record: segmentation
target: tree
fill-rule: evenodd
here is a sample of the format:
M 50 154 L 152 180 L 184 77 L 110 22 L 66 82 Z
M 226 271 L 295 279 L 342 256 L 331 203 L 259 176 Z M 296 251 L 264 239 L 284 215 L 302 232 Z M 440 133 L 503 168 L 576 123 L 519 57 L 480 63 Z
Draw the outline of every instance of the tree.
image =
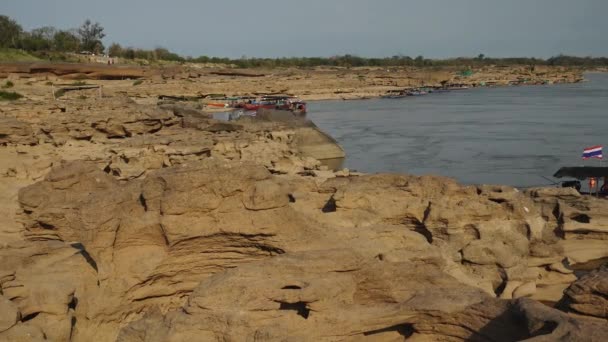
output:
M 82 42 L 82 47 L 84 50 L 99 53 L 104 50 L 103 44 L 101 41 L 105 36 L 104 32 L 103 34 L 104 28 L 98 23 L 92 23 L 88 18 L 80 27 L 78 30 L 78 33 Z
M 54 34 L 53 40 L 53 49 L 57 51 L 66 52 L 77 52 L 80 47 L 80 43 L 81 43 L 79 38 L 75 32 L 67 31 L 59 31 Z
M 21 43 L 22 48 L 29 51 L 50 51 L 53 44 L 53 38 L 57 31 L 54 27 L 46 26 L 48 27 L 43 27 L 34 29 L 29 33 L 22 34 Z
M 168 49 L 162 47 L 158 47 L 152 52 L 154 52 L 154 56 L 157 60 L 176 61 L 184 61 L 185 59 L 177 54 L 169 51 Z
M 49 42 L 45 40 L 41 37 L 28 32 L 24 32 L 21 36 L 18 46 L 22 49 L 28 51 L 47 51 L 51 48 Z
M 135 57 L 135 50 L 133 48 L 129 47 L 130 48 L 125 49 L 122 57 L 129 59 L 134 59 Z
M 123 49 L 121 45 L 117 43 L 112 43 L 108 49 L 108 55 L 111 57 L 123 57 L 124 50 Z
M 0 15 L 0 47 L 4 47 L 13 48 L 17 47 L 22 31 L 22 27 L 15 21 L 9 17 L 4 15 Z
M 36 28 L 31 31 L 31 35 L 50 42 L 53 38 L 57 31 L 57 29 L 51 26 L 46 26 L 44 27 Z

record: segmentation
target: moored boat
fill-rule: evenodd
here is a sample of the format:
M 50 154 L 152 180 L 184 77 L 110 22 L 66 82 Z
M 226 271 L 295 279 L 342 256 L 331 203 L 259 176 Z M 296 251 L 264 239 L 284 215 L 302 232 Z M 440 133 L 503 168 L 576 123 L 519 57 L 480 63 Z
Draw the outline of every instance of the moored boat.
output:
M 427 92 L 422 90 L 416 89 L 409 92 L 408 93 L 409 96 L 419 96 L 426 95 L 429 93 Z
M 382 95 L 381 98 L 386 99 L 396 99 L 405 98 L 409 96 L 408 94 L 389 94 L 385 95 Z
M 295 96 L 285 95 L 267 95 L 255 100 L 250 100 L 242 104 L 242 108 L 248 110 L 271 109 L 291 111 L 295 113 L 305 114 L 307 110 L 306 107 L 306 103 Z
M 447 90 L 466 90 L 470 87 L 464 84 L 453 84 L 446 87 Z
M 581 192 L 581 181 L 589 180 L 588 190 L 587 194 L 605 197 L 608 196 L 608 167 L 596 166 L 581 166 L 577 167 L 562 167 L 552 176 L 556 178 L 572 178 L 576 180 L 561 181 L 561 187 L 571 187 L 575 189 L 580 193 L 585 194 L 585 192 Z M 603 185 L 598 184 L 603 178 Z

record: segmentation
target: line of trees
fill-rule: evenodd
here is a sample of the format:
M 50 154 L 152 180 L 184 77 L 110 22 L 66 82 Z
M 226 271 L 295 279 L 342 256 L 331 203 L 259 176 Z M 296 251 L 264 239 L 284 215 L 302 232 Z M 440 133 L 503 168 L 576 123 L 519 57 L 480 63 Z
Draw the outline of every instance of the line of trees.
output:
M 71 53 L 83 52 L 101 54 L 107 51 L 110 56 L 131 59 L 162 60 L 184 62 L 186 59 L 161 47 L 151 50 L 138 49 L 130 47 L 124 48 L 119 44 L 113 43 L 106 49 L 102 41 L 105 36 L 104 27 L 87 19 L 80 27 L 66 30 L 61 30 L 48 26 L 26 31 L 13 19 L 4 15 L 0 15 L 0 48 L 10 48 L 21 49 L 39 55 L 43 55 L 48 52 Z
M 119 57 L 129 59 L 163 60 L 168 61 L 173 61 L 182 62 L 186 61 L 186 59 L 175 53 L 169 51 L 168 49 L 160 47 L 153 50 L 136 49 L 131 47 L 124 48 L 120 44 L 116 43 L 112 43 L 108 49 L 108 54 L 113 57 Z
M 242 68 L 269 67 L 305 67 L 326 66 L 349 67 L 459 67 L 465 66 L 474 67 L 493 65 L 501 65 L 505 66 L 520 65 L 578 66 L 583 67 L 603 67 L 608 66 L 608 58 L 577 57 L 561 55 L 547 59 L 531 58 L 488 58 L 483 55 L 476 57 L 463 57 L 447 59 L 430 59 L 419 56 L 414 58 L 407 56 L 396 56 L 384 58 L 365 58 L 348 54 L 341 56 L 336 56 L 327 58 L 321 57 L 262 58 L 250 58 L 232 59 L 202 56 L 195 58 L 188 58 L 187 61 L 198 63 L 215 63 L 232 64 Z
M 105 49 L 101 40 L 105 37 L 104 28 L 98 23 L 93 23 L 87 19 L 79 28 L 64 30 L 60 30 L 50 26 L 43 27 L 34 29 L 28 32 L 24 30 L 16 21 L 5 15 L 0 15 L 0 47 L 21 49 L 30 52 L 74 52 L 87 51 L 93 53 L 102 53 Z
M 596 58 L 559 55 L 548 59 L 528 58 L 489 58 L 482 54 L 475 57 L 465 57 L 446 59 L 429 59 L 422 56 L 412 57 L 399 55 L 385 58 L 366 58 L 348 54 L 343 56 L 325 57 L 256 58 L 246 58 L 234 59 L 202 56 L 194 58 L 181 56 L 161 47 L 151 50 L 124 47 L 117 43 L 113 43 L 106 50 L 101 40 L 105 37 L 104 28 L 98 23 L 94 23 L 87 19 L 79 28 L 64 30 L 60 30 L 50 26 L 33 29 L 29 32 L 23 30 L 21 26 L 14 20 L 4 15 L 0 15 L 0 48 L 16 48 L 36 53 L 45 52 L 80 52 L 85 51 L 98 54 L 106 52 L 112 57 L 118 57 L 129 59 L 160 60 L 182 62 L 228 64 L 243 68 L 264 67 L 268 68 L 281 67 L 306 67 L 327 66 L 350 67 L 404 67 L 408 66 L 425 67 L 477 67 L 487 65 L 540 65 L 594 67 L 608 67 L 608 58 L 604 57 Z

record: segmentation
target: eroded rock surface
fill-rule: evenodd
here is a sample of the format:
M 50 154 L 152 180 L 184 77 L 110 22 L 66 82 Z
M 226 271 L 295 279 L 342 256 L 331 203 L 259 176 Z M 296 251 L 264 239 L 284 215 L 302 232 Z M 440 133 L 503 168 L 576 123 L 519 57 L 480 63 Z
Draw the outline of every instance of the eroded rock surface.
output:
M 68 102 L 69 106 L 38 104 L 31 111 L 2 107 L 0 159 L 1 213 L 5 219 L 0 222 L 0 340 L 103 341 L 241 341 L 321 341 L 476 340 L 505 341 L 532 339 L 536 341 L 607 340 L 605 268 L 577 278 L 608 258 L 608 201 L 581 195 L 570 189 L 532 189 L 522 192 L 507 186 L 464 186 L 444 177 L 387 174 L 369 175 L 323 170 L 318 161 L 300 154 L 298 130 L 311 127 L 271 122 L 220 123 L 191 107 L 144 105 L 114 99 L 108 102 Z M 559 302 L 559 310 L 545 305 Z
M 600 268 L 585 275 L 576 281 L 567 288 L 561 305 L 565 308 L 584 315 L 594 316 L 599 318 L 608 319 L 608 264 Z
M 320 183 L 315 177 L 275 176 L 260 164 L 209 158 L 205 161 L 151 171 L 145 178 L 122 182 L 102 170 L 93 162 L 65 162 L 52 169 L 44 180 L 19 191 L 26 242 L 10 245 L 2 251 L 9 262 L 2 262 L 7 281 L 2 283 L 4 295 L 18 303 L 20 317 L 37 316 L 29 323 L 58 338 L 124 340 L 141 338 L 141 325 L 152 324 L 165 331 L 139 340 L 153 340 L 164 335 L 167 339 L 186 340 L 198 334 L 214 339 L 249 339 L 257 336 L 270 341 L 298 335 L 302 339 L 334 339 L 373 336 L 456 336 L 463 339 L 500 334 L 493 330 L 477 336 L 479 329 L 518 307 L 500 299 L 534 295 L 535 287 L 563 285 L 574 276 L 565 269 L 549 266 L 564 261 L 559 239 L 547 221 L 537 222 L 541 208 L 532 197 L 508 188 L 462 186 L 446 178 L 393 175 L 338 177 Z M 39 253 L 47 255 L 39 260 L 55 260 L 52 275 L 19 264 Z M 443 331 L 428 331 L 434 319 L 452 320 L 454 326 Z M 496 306 L 487 313 L 476 311 L 482 301 Z M 524 337 L 534 336 L 536 330 L 516 331 Z M 40 288 L 40 277 L 52 280 Z M 145 312 L 156 313 L 152 322 Z

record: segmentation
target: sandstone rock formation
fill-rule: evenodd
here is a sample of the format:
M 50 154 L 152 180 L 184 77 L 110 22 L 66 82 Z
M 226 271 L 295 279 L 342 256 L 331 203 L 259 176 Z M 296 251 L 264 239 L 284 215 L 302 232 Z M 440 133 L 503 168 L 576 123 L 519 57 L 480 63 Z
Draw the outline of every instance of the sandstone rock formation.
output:
M 608 258 L 606 200 L 583 196 L 570 189 L 530 189 L 524 192 L 505 186 L 464 186 L 444 177 L 387 174 L 365 175 L 324 170 L 318 161 L 303 154 L 301 129 L 311 129 L 305 124 L 256 121 L 218 122 L 194 107 L 173 104 L 141 105 L 122 98 L 55 103 L 31 102 L 27 108 L 13 103 L 0 106 L 0 201 L 3 218 L 0 222 L 0 340 L 103 341 L 277 341 L 282 340 L 321 341 L 420 341 L 607 340 L 605 269 L 582 275 Z
M 227 66 L 194 64 L 145 67 L 137 65 L 115 65 L 72 63 L 58 63 L 36 62 L 34 63 L 0 63 L 0 78 L 8 77 L 16 81 L 23 78 L 35 83 L 42 81 L 36 87 L 36 93 L 43 90 L 47 100 L 50 96 L 50 86 L 45 85 L 46 81 L 66 84 L 62 79 L 73 80 L 89 79 L 104 86 L 104 92 L 111 96 L 119 94 L 140 98 L 166 96 L 188 98 L 204 98 L 206 94 L 247 95 L 278 92 L 298 94 L 307 100 L 332 99 L 355 99 L 377 97 L 391 90 L 427 86 L 440 86 L 444 83 L 454 83 L 475 86 L 486 84 L 493 85 L 559 83 L 569 83 L 581 81 L 583 70 L 557 66 L 493 66 L 473 67 L 473 76 L 460 76 L 461 68 L 447 67 L 442 68 L 398 67 L 337 67 L 250 69 L 220 69 Z M 133 79 L 140 79 L 144 81 L 145 89 L 133 85 Z M 27 86 L 28 93 L 32 91 L 32 86 Z
M 530 300 L 520 300 L 511 302 L 492 299 L 480 291 L 461 284 L 450 277 L 437 272 L 437 268 L 420 260 L 414 263 L 367 259 L 346 250 L 331 250 L 289 254 L 238 268 L 212 277 L 202 282 L 192 294 L 183 309 L 163 316 L 157 311 L 130 325 L 121 331 L 118 341 L 154 341 L 202 339 L 211 340 L 345 340 L 396 341 L 408 339 L 420 341 L 453 340 L 516 341 L 534 337 L 538 340 L 551 341 L 583 338 L 600 341 L 607 333 L 606 327 L 597 323 L 574 319 Z
M 262 165 L 209 158 L 205 161 L 151 172 L 145 178 L 122 183 L 92 163 L 68 162 L 53 168 L 43 181 L 22 189 L 19 194 L 27 242 L 8 245 L 2 271 L 9 279 L 2 283 L 3 295 L 16 302 L 21 317 L 36 317 L 26 321 L 58 339 L 70 336 L 74 339 L 122 340 L 189 339 L 199 335 L 212 339 L 252 339 L 280 340 L 289 336 L 311 339 L 417 336 L 498 339 L 501 330 L 492 328 L 493 324 L 514 326 L 518 320 L 501 316 L 531 317 L 530 330 L 516 330 L 517 338 L 533 337 L 538 324 L 550 326 L 542 334 L 564 334 L 555 327 L 588 324 L 547 309 L 556 318 L 550 323 L 540 320 L 542 308 L 533 305 L 530 312 L 494 297 L 512 298 L 525 284 L 561 283 L 561 276 L 547 267 L 559 258 L 559 238 L 541 229 L 535 238 L 525 228 L 539 209 L 531 198 L 508 188 L 463 187 L 444 178 L 385 175 L 334 178 L 320 183 L 313 177 L 273 176 Z M 42 253 L 41 263 L 53 260 L 51 275 L 20 263 Z M 156 326 L 158 334 L 140 336 L 149 324 Z M 549 254 L 538 260 L 536 244 Z M 50 280 L 48 287 L 38 287 L 41 277 Z M 443 331 L 436 328 L 444 320 L 451 322 Z M 598 335 L 607 332 L 593 326 Z
M 92 79 L 107 79 L 105 80 L 145 77 L 147 69 L 137 66 L 108 66 L 101 64 L 65 63 L 34 62 L 36 63 L 0 63 L 0 75 L 18 74 L 31 75 L 43 74 L 61 76 L 65 78 L 72 79 L 85 77 Z
M 564 293 L 565 295 L 560 305 L 565 308 L 585 315 L 594 316 L 599 318 L 608 319 L 608 264 L 583 276 L 568 287 Z

